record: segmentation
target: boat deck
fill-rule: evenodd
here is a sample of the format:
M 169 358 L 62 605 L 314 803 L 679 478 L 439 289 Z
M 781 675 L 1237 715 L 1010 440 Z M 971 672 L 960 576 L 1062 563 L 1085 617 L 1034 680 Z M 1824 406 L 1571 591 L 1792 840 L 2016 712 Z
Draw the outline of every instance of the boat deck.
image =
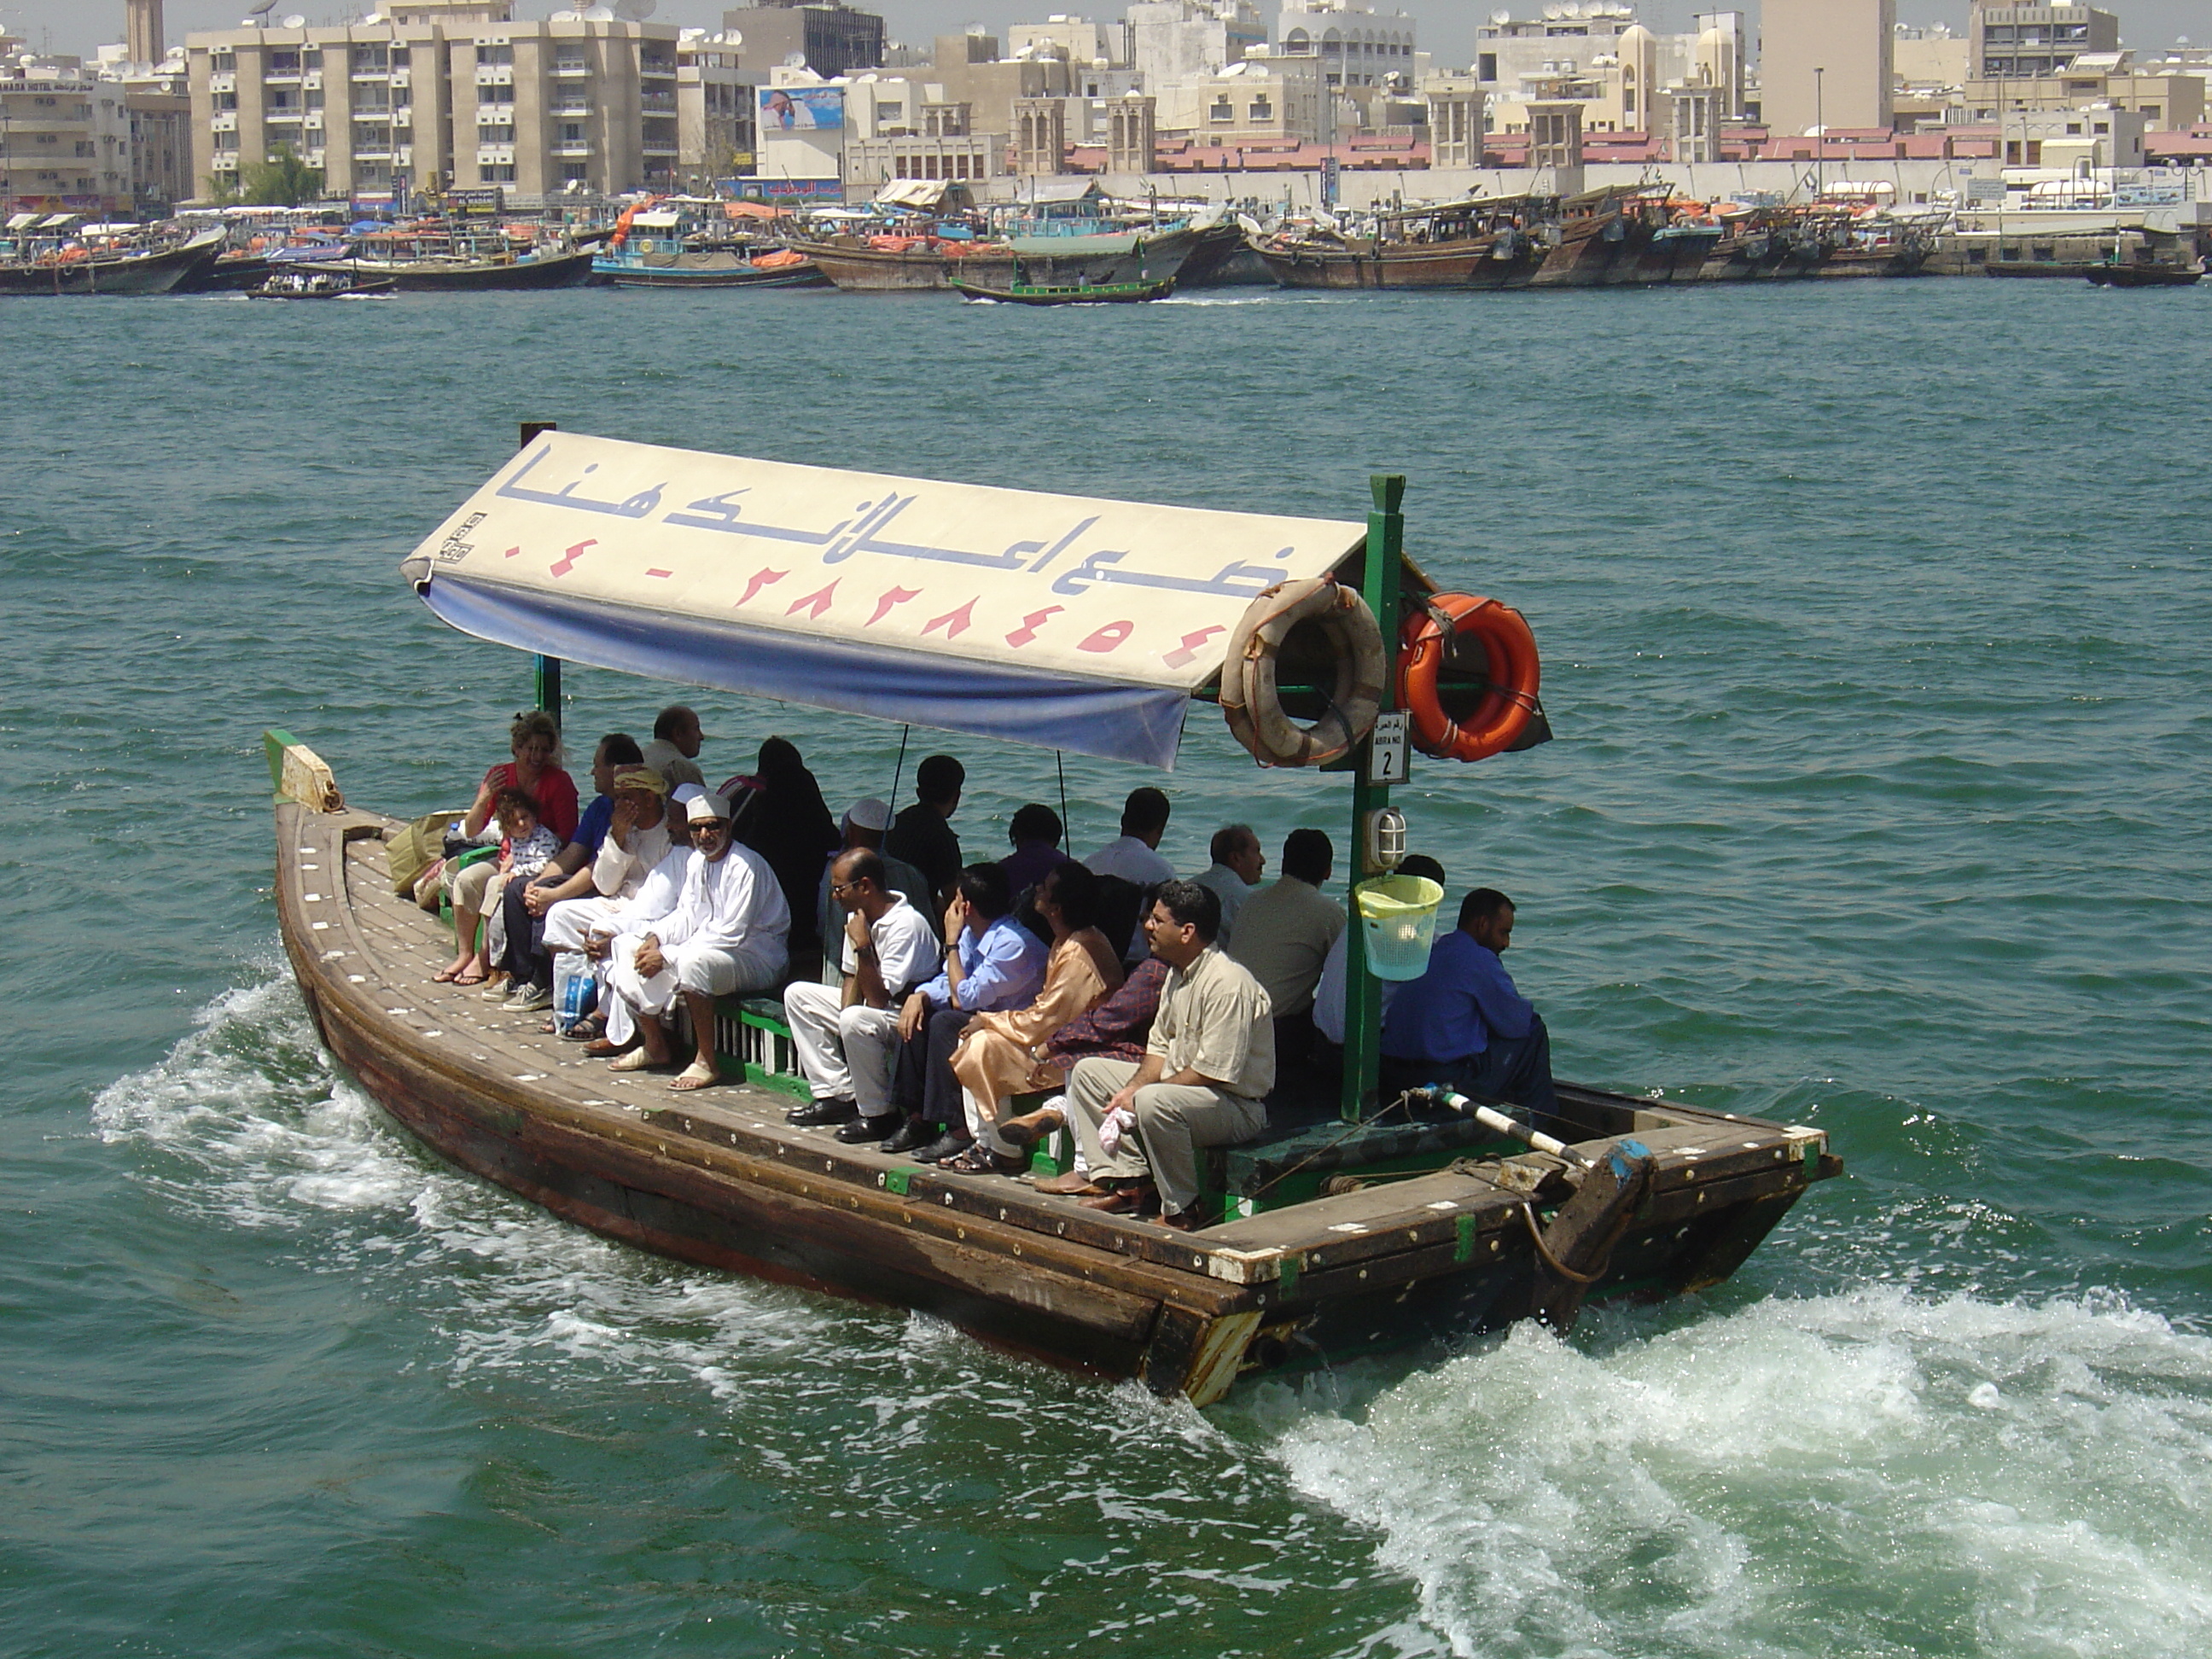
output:
M 294 816 L 295 844 L 280 848 L 280 864 L 328 983 L 349 988 L 408 1047 L 429 1050 L 492 1094 L 521 1091 L 586 1131 L 647 1141 L 662 1158 L 716 1164 L 735 1152 L 747 1165 L 775 1167 L 802 1197 L 895 1201 L 911 1224 L 927 1212 L 936 1225 L 986 1222 L 1236 1285 L 1276 1282 L 1392 1256 L 1393 1278 L 1504 1249 L 1506 1238 L 1523 1227 L 1522 1210 L 1564 1167 L 1544 1155 L 1466 1146 L 1456 1166 L 1315 1199 L 1187 1235 L 1095 1211 L 1006 1177 L 951 1174 L 785 1122 L 789 1094 L 737 1084 L 676 1096 L 661 1073 L 617 1073 L 543 1029 L 544 1013 L 509 1014 L 476 990 L 431 982 L 453 951 L 450 928 L 392 891 L 382 841 L 398 822 L 362 813 Z M 1607 1132 L 1634 1133 L 1658 1158 L 1654 1207 L 1686 1215 L 1739 1198 L 1741 1182 L 1770 1188 L 1780 1165 L 1793 1173 L 1793 1199 L 1826 1144 L 1821 1133 L 1567 1086 L 1562 1108 L 1583 1120 L 1601 1114 L 1621 1120 Z M 1341 1133 L 1315 1119 L 1310 1103 L 1273 1130 L 1277 1146 L 1327 1148 Z M 1440 1133 L 1439 1126 L 1404 1127 L 1401 1135 Z M 1238 1151 L 1264 1167 L 1267 1147 Z

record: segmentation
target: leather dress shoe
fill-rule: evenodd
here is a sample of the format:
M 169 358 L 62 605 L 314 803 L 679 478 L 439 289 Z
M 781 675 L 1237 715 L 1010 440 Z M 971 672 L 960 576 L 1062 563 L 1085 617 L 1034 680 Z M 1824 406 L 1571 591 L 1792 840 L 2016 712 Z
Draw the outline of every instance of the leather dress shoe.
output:
M 965 1134 L 949 1132 L 927 1146 L 915 1151 L 912 1155 L 917 1163 L 937 1164 L 963 1153 L 973 1144 L 972 1138 Z
M 1031 1146 L 1062 1128 L 1066 1123 L 1064 1115 L 1059 1109 L 1048 1107 L 1033 1113 L 1006 1120 L 998 1124 L 998 1132 L 1007 1141 L 1018 1146 Z
M 1155 1190 L 1149 1182 L 1134 1182 L 1113 1188 L 1099 1196 L 1079 1198 L 1078 1201 L 1082 1206 L 1109 1213 L 1138 1213 L 1157 1200 Z
M 836 1138 L 841 1143 L 850 1145 L 866 1144 L 883 1140 L 891 1136 L 902 1121 L 894 1115 L 883 1115 L 876 1116 L 860 1116 L 846 1122 L 838 1130 Z
M 917 1120 L 908 1119 L 884 1144 L 882 1150 L 893 1154 L 910 1153 L 933 1142 L 938 1137 L 933 1127 Z
M 823 1127 L 844 1123 L 858 1115 L 857 1105 L 851 1098 L 830 1097 L 816 1099 L 788 1114 L 787 1121 L 797 1127 Z

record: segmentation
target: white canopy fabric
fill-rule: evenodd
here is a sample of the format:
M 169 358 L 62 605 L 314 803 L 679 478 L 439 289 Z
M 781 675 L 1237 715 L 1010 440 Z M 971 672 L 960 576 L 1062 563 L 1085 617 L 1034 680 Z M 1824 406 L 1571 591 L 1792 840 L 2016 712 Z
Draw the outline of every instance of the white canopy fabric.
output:
M 1171 768 L 1189 697 L 1218 676 L 1230 631 L 1255 596 L 1284 580 L 1330 574 L 1364 545 L 1364 523 L 1227 513 L 912 479 L 658 447 L 568 433 L 547 433 L 455 511 L 405 563 L 405 574 L 435 612 L 462 631 L 550 657 L 895 720 Z

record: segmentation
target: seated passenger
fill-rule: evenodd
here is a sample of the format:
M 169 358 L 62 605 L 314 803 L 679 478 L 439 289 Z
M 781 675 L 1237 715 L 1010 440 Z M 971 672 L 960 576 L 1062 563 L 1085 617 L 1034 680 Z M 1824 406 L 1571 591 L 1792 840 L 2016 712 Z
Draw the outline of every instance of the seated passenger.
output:
M 605 735 L 592 751 L 592 775 L 596 794 L 580 817 L 576 829 L 560 853 L 528 882 L 507 884 L 502 892 L 500 916 L 505 950 L 490 954 L 493 965 L 507 973 L 514 992 L 507 1005 L 507 1012 L 527 1012 L 550 1003 L 553 959 L 543 945 L 544 919 L 554 904 L 593 892 L 592 866 L 614 812 L 613 779 L 617 772 L 640 765 L 639 746 L 625 733 Z
M 572 836 L 578 823 L 577 793 L 572 778 L 559 766 L 559 733 L 552 715 L 540 710 L 517 716 L 510 729 L 511 762 L 495 764 L 483 776 L 475 799 L 462 822 L 463 834 L 472 838 L 480 836 L 493 819 L 494 804 L 501 791 L 519 787 L 533 799 L 539 823 L 563 843 Z M 484 896 L 495 872 L 489 860 L 480 860 L 452 874 L 447 887 L 462 946 L 454 962 L 434 977 L 436 982 L 482 984 L 488 973 L 477 957 L 475 930 L 484 908 Z M 430 894 L 426 907 L 436 909 L 436 894 Z
M 1311 1015 L 1317 1031 L 1328 1042 L 1340 1048 L 1345 1044 L 1346 1027 L 1346 983 L 1349 930 L 1348 927 L 1332 944 L 1315 990 Z M 1419 854 L 1402 860 L 1393 874 L 1425 878 L 1443 885 L 1446 877 L 1438 861 Z M 1403 981 L 1379 980 L 1381 1006 L 1387 1010 Z
M 1386 1098 L 1400 1091 L 1439 1082 L 1486 1102 L 1501 1100 L 1527 1107 L 1544 1129 L 1557 1115 L 1546 1029 L 1532 1004 L 1519 994 L 1499 957 L 1510 944 L 1516 908 L 1504 894 L 1482 887 L 1466 895 L 1455 929 L 1432 945 L 1428 969 L 1420 978 L 1404 984 L 1390 1004 L 1382 1025 L 1381 1079 Z
M 1217 830 L 1209 846 L 1210 866 L 1194 880 L 1214 891 L 1223 905 L 1220 943 L 1226 950 L 1234 938 L 1236 919 L 1243 903 L 1255 890 L 1266 865 L 1264 851 L 1255 832 L 1249 824 L 1233 823 Z
M 842 845 L 825 862 L 818 885 L 816 907 L 817 925 L 825 944 L 836 938 L 846 912 L 830 891 L 837 860 L 846 852 L 862 848 L 876 852 L 883 863 L 886 890 L 905 898 L 933 929 L 936 909 L 934 896 L 927 879 L 912 866 L 883 854 L 881 848 L 892 817 L 887 805 L 877 798 L 863 798 L 847 811 L 841 823 Z M 823 983 L 833 985 L 842 983 L 839 951 L 824 948 Z
M 1016 899 L 1042 881 L 1046 875 L 1072 860 L 1059 847 L 1065 831 L 1059 815 L 1048 805 L 1031 802 L 1017 810 L 1009 823 L 1008 840 L 1014 850 L 999 861 Z
M 779 736 L 763 742 L 750 791 L 733 803 L 736 840 L 759 854 L 775 874 L 793 918 L 792 945 L 795 950 L 810 951 L 822 944 L 814 904 L 823 860 L 836 847 L 840 837 L 818 785 L 795 745 Z
M 705 741 L 697 714 L 687 706 L 673 705 L 664 709 L 655 720 L 652 740 L 645 745 L 641 758 L 643 764 L 660 775 L 672 791 L 686 782 L 704 790 L 704 777 L 696 762 Z
M 787 959 L 788 910 L 772 872 L 757 853 L 732 842 L 728 802 L 718 796 L 701 795 L 686 809 L 691 848 L 673 852 L 650 875 L 623 918 L 623 929 L 610 945 L 604 1001 L 609 1041 L 623 1045 L 634 1030 L 642 1047 L 612 1061 L 616 1071 L 639 1071 L 671 1063 L 670 1039 L 659 1021 L 682 995 L 696 1044 L 694 1060 L 669 1085 L 678 1091 L 696 1090 L 719 1083 L 713 1003 L 717 997 L 771 989 L 783 973 Z
M 1279 1056 L 1290 1064 L 1304 1060 L 1310 1049 L 1313 1034 L 1310 1012 L 1314 994 L 1329 950 L 1347 925 L 1344 907 L 1319 890 L 1330 877 L 1334 849 L 1327 835 L 1314 829 L 1291 831 L 1282 848 L 1280 879 L 1249 896 L 1242 908 L 1230 954 L 1250 970 L 1268 994 L 1275 1012 Z
M 502 836 L 497 860 L 486 860 L 462 872 L 466 877 L 481 868 L 489 873 L 477 884 L 479 906 L 495 915 L 501 890 L 510 881 L 532 877 L 558 853 L 562 843 L 554 831 L 539 821 L 536 800 L 522 788 L 501 789 L 494 807 Z M 492 957 L 504 942 L 489 937 L 495 930 L 486 927 L 484 942 L 478 942 L 479 917 L 473 910 L 464 914 L 457 901 L 454 915 L 459 972 L 450 970 L 436 977 L 462 986 L 483 984 L 490 977 Z M 495 988 L 493 994 L 506 996 L 504 988 Z
M 1161 887 L 1146 926 L 1153 954 L 1170 969 L 1141 1063 L 1093 1057 L 1079 1060 L 1071 1072 L 1066 1108 L 1095 1194 L 1082 1200 L 1090 1207 L 1113 1212 L 1139 1212 L 1157 1195 L 1162 1225 L 1184 1231 L 1200 1227 L 1198 1148 L 1249 1141 L 1266 1129 L 1265 1098 L 1275 1080 L 1274 1030 L 1267 994 L 1250 974 L 1215 945 L 1219 901 L 1209 890 L 1178 879 Z
M 840 987 L 795 981 L 783 992 L 786 1016 L 812 1099 L 786 1115 L 790 1122 L 804 1127 L 843 1124 L 860 1117 L 887 1122 L 891 1111 L 890 1093 L 901 1002 L 936 968 L 937 939 L 925 915 L 886 885 L 886 865 L 877 852 L 863 848 L 845 851 L 832 864 L 830 891 L 846 921 L 836 935 L 843 972 Z
M 1152 886 L 1176 878 L 1172 864 L 1156 851 L 1170 821 L 1171 807 L 1167 796 L 1158 788 L 1147 786 L 1133 790 L 1126 799 L 1121 821 L 1121 834 L 1082 860 L 1097 875 L 1119 877 L 1141 888 Z
M 969 1146 L 940 1166 L 971 1173 L 1018 1173 L 1027 1162 L 1014 1143 L 1000 1137 L 997 1127 L 1012 1095 L 1059 1086 L 1060 1073 L 1042 1065 L 1042 1044 L 1071 1022 L 1092 1010 L 1121 984 L 1123 975 L 1118 955 L 1095 926 L 1097 878 L 1084 866 L 1071 860 L 1047 872 L 1036 892 L 1036 908 L 1052 933 L 1043 984 L 1033 1002 L 1021 1008 L 978 1013 L 964 1031 L 949 1062 L 962 1088 Z
M 932 1162 L 963 1150 L 968 1141 L 959 1086 L 950 1068 L 950 1056 L 967 1024 L 977 1012 L 1019 1007 L 1034 1000 L 1043 979 L 1047 947 L 1012 917 L 1005 875 L 995 865 L 976 864 L 960 872 L 955 896 L 945 914 L 945 935 L 948 941 L 944 969 L 910 996 L 902 1009 L 899 1030 L 902 1040 L 895 1074 L 893 1097 L 903 1122 L 895 1129 L 865 1120 L 850 1127 L 850 1139 L 872 1133 L 890 1133 L 884 1151 L 915 1154 L 919 1162 Z
M 646 878 L 675 850 L 678 819 L 664 798 L 665 782 L 652 770 L 637 765 L 617 772 L 611 780 L 613 809 L 597 854 L 586 874 L 592 890 L 582 897 L 559 900 L 549 908 L 544 919 L 543 947 L 549 962 L 571 955 L 587 957 L 619 932 L 626 906 L 643 887 Z M 599 1015 L 564 1034 L 595 1044 L 584 1051 L 588 1054 L 611 1054 L 614 1049 L 599 1042 L 604 1030 L 605 997 Z M 583 963 L 565 964 L 571 970 L 582 971 Z
M 1041 1044 L 1039 1076 L 1048 1079 L 1040 1087 L 1064 1088 L 1066 1075 L 1079 1060 L 1098 1056 L 1138 1064 L 1143 1060 L 1162 991 L 1170 972 L 1167 963 L 1149 955 L 1130 969 L 1121 986 L 1091 1012 L 1070 1022 Z M 1000 1138 L 1018 1148 L 1027 1148 L 1066 1127 L 1065 1097 L 1061 1094 L 1024 1116 L 1002 1120 L 997 1126 Z M 1086 1174 L 1073 1171 L 1036 1182 L 1037 1191 L 1059 1194 L 1093 1192 Z
M 886 854 L 918 869 L 932 885 L 934 908 L 950 904 L 962 866 L 960 842 L 948 821 L 957 812 L 964 788 L 964 768 L 955 757 L 939 754 L 924 758 L 915 774 L 917 799 L 898 813 L 883 846 Z

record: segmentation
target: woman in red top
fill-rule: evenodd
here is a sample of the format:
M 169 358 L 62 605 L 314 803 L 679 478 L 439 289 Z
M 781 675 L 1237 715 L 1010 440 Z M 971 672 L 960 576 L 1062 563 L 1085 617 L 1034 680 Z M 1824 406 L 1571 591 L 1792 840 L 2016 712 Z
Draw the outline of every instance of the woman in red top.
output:
M 487 770 L 463 823 L 465 833 L 474 837 L 490 822 L 499 793 L 515 787 L 530 795 L 538 804 L 540 822 L 566 844 L 576 830 L 579 816 L 578 794 L 573 778 L 561 767 L 559 732 L 550 714 L 541 709 L 517 716 L 510 729 L 511 762 L 495 764 Z M 451 896 L 459 938 L 473 939 L 495 861 L 483 860 L 461 871 L 454 879 Z M 472 952 L 465 952 L 434 977 L 438 981 L 471 985 L 482 983 L 486 973 Z

